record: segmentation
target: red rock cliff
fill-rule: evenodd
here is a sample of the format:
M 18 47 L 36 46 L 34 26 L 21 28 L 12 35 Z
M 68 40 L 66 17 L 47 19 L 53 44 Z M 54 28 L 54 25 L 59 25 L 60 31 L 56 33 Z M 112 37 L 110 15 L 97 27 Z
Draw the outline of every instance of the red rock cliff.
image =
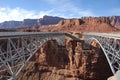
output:
M 53 80 L 81 80 L 79 79 L 88 80 L 106 80 L 111 74 L 111 72 L 105 57 L 102 51 L 102 50 L 97 47 L 91 47 L 91 49 L 89 50 L 83 50 L 83 48 L 82 46 L 84 45 L 82 41 L 77 41 L 67 40 L 66 42 L 66 46 L 62 46 L 58 45 L 56 41 L 52 40 L 54 41 L 49 41 L 42 46 L 34 56 L 31 60 L 28 65 L 25 69 L 20 75 L 20 76 L 17 80 Z
M 61 20 L 56 26 L 48 27 L 40 27 L 40 30 L 51 31 L 68 31 L 66 32 L 74 31 L 89 32 L 119 32 L 120 24 L 120 16 L 113 16 L 111 17 L 84 17 L 80 19 L 71 19 Z

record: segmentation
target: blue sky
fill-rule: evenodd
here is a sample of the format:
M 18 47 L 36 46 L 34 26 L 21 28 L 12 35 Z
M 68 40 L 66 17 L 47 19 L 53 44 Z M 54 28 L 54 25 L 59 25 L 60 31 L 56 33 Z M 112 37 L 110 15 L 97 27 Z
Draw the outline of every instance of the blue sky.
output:
M 18 21 L 22 20 L 26 18 L 32 18 L 30 19 L 37 18 L 41 18 L 45 15 L 56 16 L 58 16 L 66 18 L 79 18 L 83 16 L 106 16 L 119 15 L 120 17 L 120 0 L 0 0 L 0 22 L 12 20 L 18 20 Z

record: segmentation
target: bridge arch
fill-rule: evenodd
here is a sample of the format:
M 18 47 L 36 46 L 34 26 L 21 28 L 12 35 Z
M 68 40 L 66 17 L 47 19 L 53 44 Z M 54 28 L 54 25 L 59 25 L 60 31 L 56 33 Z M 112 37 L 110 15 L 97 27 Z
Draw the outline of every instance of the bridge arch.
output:
M 64 45 L 64 40 L 63 36 L 60 36 L 56 37 L 58 36 L 55 36 L 51 37 L 47 37 L 40 39 L 40 44 L 38 41 L 38 45 L 39 45 L 32 55 L 32 56 L 29 57 L 29 60 L 26 61 L 29 61 L 31 57 L 35 54 L 36 54 L 36 53 L 38 50 L 39 49 L 47 42 L 53 40 L 55 40 L 58 44 L 59 45 Z M 20 72 L 15 75 L 18 76 L 18 75 Z M 22 71 L 22 66 L 21 69 Z M 29 45 L 29 44 L 28 43 L 28 45 Z
M 0 64 L 1 62 L 0 68 L 5 68 L 6 72 L 7 71 L 8 75 L 8 79 L 10 79 L 11 80 L 16 78 L 24 67 L 25 67 L 27 63 L 31 58 L 38 50 L 38 49 L 42 47 L 43 44 L 50 40 L 57 40 L 55 41 L 59 44 L 57 45 L 64 45 L 64 35 L 62 34 L 44 34 L 42 35 L 31 35 L 33 36 L 27 35 L 23 36 L 22 34 L 22 36 L 12 37 L 5 37 L 4 39 L 0 39 L 4 42 L 5 42 L 5 44 L 6 48 L 4 52 L 2 52 L 4 51 L 0 49 L 0 52 L 1 56 L 4 56 L 2 57 L 0 57 Z M 18 69 L 16 72 L 13 68 L 17 66 L 18 64 Z M 14 64 L 12 65 L 10 64 L 16 62 L 14 61 L 19 61 Z M 4 77 L 5 76 L 3 73 L 2 75 L 0 75 L 1 78 L 3 74 Z M 7 53 L 9 57 L 5 56 Z M 2 47 L 1 44 L 0 47 Z M 27 56 L 26 58 L 24 57 Z M 8 52 L 9 51 L 11 52 Z M 4 58 L 5 57 L 7 58 Z M 7 60 L 4 60 L 5 59 Z M 7 67 L 7 70 L 6 69 Z
M 97 39 L 93 37 L 89 38 L 87 42 L 88 42 L 89 46 L 92 42 L 92 41 L 96 41 L 98 43 L 102 50 L 106 58 L 112 72 L 114 75 L 115 72 L 110 61 L 109 57 L 108 57 L 106 52 L 104 48 L 98 39 Z

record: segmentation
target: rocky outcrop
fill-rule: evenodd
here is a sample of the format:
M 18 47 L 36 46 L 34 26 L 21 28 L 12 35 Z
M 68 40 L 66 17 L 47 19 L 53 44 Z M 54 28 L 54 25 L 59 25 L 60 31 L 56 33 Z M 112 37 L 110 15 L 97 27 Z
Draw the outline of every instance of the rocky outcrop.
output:
M 22 27 L 22 24 L 24 24 L 20 21 L 6 21 L 2 23 L 0 23 L 0 27 L 1 29 L 14 28 Z
M 41 26 L 44 25 L 50 25 L 57 24 L 59 21 L 64 19 L 65 18 L 55 17 L 49 16 L 45 15 L 45 16 L 42 17 L 44 18 L 36 19 L 25 19 L 22 21 L 6 21 L 2 23 L 0 23 L 0 29 L 11 29 L 24 28 L 24 29 L 34 27 L 35 25 L 36 28 Z
M 117 76 L 113 76 L 111 77 L 110 77 L 106 80 L 117 80 L 116 77 Z
M 58 44 L 55 40 L 51 40 L 51 41 L 46 42 L 37 52 L 31 60 L 28 65 L 23 72 L 22 72 L 17 80 L 37 80 L 81 80 L 79 79 L 86 80 L 106 80 L 110 75 L 111 77 L 111 72 L 104 54 L 103 54 L 102 50 L 97 47 L 99 46 L 93 47 L 92 46 L 90 50 L 84 50 L 83 45 L 86 45 L 82 42 L 84 41 L 80 41 L 66 40 L 66 42 L 65 46 L 59 45 Z M 96 45 L 98 44 L 94 42 L 94 45 Z
M 120 16 L 114 16 L 110 17 L 83 17 L 80 19 L 70 19 L 62 20 L 57 24 L 59 25 L 52 27 L 54 26 L 50 27 L 41 27 L 40 30 L 51 31 L 66 31 L 68 32 L 75 31 L 79 32 L 77 31 L 86 32 L 119 32 L 120 30 Z
M 74 31 L 89 32 L 120 32 L 120 16 L 116 16 L 104 17 L 84 17 L 77 19 L 78 18 L 70 19 L 66 19 L 58 17 L 46 16 L 46 14 L 43 18 L 37 19 L 24 19 L 24 21 L 6 21 L 2 23 L 0 23 L 0 28 L 3 29 L 11 29 L 9 28 L 16 29 L 17 27 L 17 31 L 65 31 L 69 32 Z
M 110 24 L 115 27 L 115 28 L 120 29 L 120 16 L 113 16 L 109 18 L 110 20 Z
M 57 24 L 60 20 L 64 20 L 64 18 L 56 17 L 49 16 L 45 15 L 45 17 L 44 15 L 42 19 L 39 19 L 39 22 L 43 25 L 48 25 Z
M 108 80 L 119 80 L 120 78 L 120 70 L 118 70 L 115 74 L 107 79 Z

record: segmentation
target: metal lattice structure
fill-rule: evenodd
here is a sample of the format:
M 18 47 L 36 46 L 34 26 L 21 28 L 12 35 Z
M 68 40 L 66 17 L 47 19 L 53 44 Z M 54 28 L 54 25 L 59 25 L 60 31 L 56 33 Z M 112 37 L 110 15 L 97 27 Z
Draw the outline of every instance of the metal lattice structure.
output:
M 61 45 L 65 44 L 64 43 L 64 33 L 58 33 L 42 32 L 0 32 L 0 79 L 4 79 L 3 78 L 10 80 L 14 80 L 22 70 L 27 64 L 30 59 L 43 44 L 49 40 L 55 40 Z
M 43 44 L 49 40 L 56 40 L 59 44 L 60 45 L 64 45 L 65 36 L 71 37 L 73 39 L 78 40 L 78 39 L 71 35 L 66 33 L 44 32 L 0 32 L 0 79 L 6 78 L 6 79 L 10 80 L 14 80 L 19 74 L 27 64 L 28 62 L 31 58 Z M 94 40 L 99 44 L 103 51 L 106 57 L 111 69 L 113 73 L 113 74 L 120 69 L 120 36 L 119 34 L 115 34 L 97 33 L 85 33 L 84 38 L 86 43 L 89 44 Z
M 97 42 L 100 46 L 104 53 L 108 62 L 112 72 L 114 75 L 116 72 L 116 71 L 120 70 L 120 35 L 118 34 L 114 34 L 100 33 L 85 33 L 85 42 L 89 44 L 91 44 L 91 43 L 93 40 Z

